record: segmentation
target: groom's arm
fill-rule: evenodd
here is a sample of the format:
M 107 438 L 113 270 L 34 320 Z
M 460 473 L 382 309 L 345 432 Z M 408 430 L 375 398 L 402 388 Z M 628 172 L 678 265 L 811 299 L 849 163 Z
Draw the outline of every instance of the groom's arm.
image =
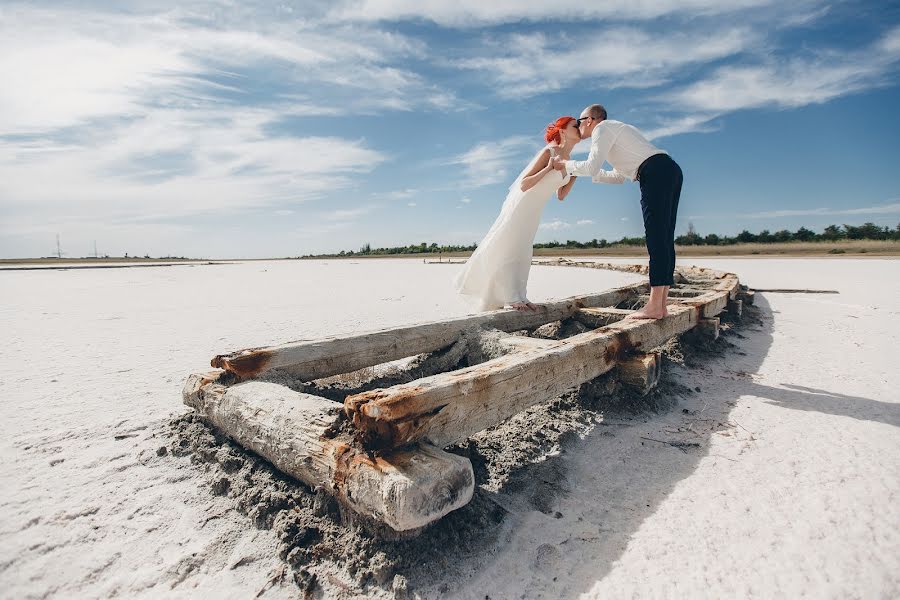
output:
M 569 175 L 580 176 L 587 176 L 592 177 L 600 172 L 602 166 L 606 159 L 612 144 L 613 140 L 612 132 L 602 123 L 596 126 L 591 137 L 591 148 L 587 160 L 583 161 L 578 161 L 570 160 L 565 162 L 565 170 Z
M 626 182 L 629 179 L 615 169 L 610 170 L 601 170 L 592 176 L 592 183 L 621 184 Z

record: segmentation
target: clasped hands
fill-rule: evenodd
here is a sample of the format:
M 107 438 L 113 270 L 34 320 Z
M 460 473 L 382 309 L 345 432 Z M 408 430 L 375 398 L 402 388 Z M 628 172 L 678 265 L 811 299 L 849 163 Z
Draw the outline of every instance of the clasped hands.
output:
M 565 172 L 565 161 L 559 157 L 552 157 L 550 160 L 550 166 L 553 168 L 562 172 Z

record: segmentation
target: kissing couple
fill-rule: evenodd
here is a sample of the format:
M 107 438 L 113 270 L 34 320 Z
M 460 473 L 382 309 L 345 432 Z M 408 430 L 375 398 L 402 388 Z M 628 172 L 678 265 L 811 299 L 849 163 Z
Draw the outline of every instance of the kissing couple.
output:
M 496 310 L 507 306 L 520 310 L 537 310 L 538 306 L 527 300 L 526 290 L 533 252 L 534 239 L 544 206 L 553 194 L 562 202 L 579 176 L 588 177 L 595 183 L 621 184 L 627 181 L 638 181 L 640 188 L 642 209 L 649 260 L 650 298 L 646 306 L 631 314 L 627 318 L 658 319 L 667 316 L 668 289 L 672 285 L 675 263 L 674 230 L 683 177 L 680 167 L 667 153 L 651 144 L 638 129 L 628 124 L 608 118 L 603 105 L 595 104 L 584 109 L 578 119 L 568 116 L 561 117 L 547 127 L 545 137 L 547 144 L 513 182 L 497 218 L 453 283 L 457 291 L 476 304 L 479 310 Z M 588 160 L 576 161 L 570 158 L 571 149 L 580 141 L 591 138 Z M 612 165 L 612 170 L 601 169 L 605 161 Z

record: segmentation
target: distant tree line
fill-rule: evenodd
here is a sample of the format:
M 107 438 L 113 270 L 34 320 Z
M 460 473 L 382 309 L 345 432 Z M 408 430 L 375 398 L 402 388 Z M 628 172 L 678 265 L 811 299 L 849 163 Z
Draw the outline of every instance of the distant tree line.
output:
M 783 230 L 772 232 L 766 229 L 754 234 L 745 230 L 734 236 L 728 236 L 711 233 L 704 236 L 697 233 L 692 223 L 689 223 L 688 232 L 675 238 L 676 244 L 682 246 L 702 246 L 731 245 L 745 243 L 823 242 L 830 242 L 842 240 L 887 240 L 900 241 L 900 223 L 893 229 L 868 223 L 859 226 L 847 225 L 829 225 L 819 234 L 805 227 L 801 227 L 795 231 Z M 367 243 L 358 250 L 342 251 L 336 254 L 305 255 L 300 258 L 420 254 L 433 254 L 457 252 L 471 252 L 477 248 L 477 244 L 465 245 L 440 245 L 433 243 L 422 243 L 405 246 L 373 248 Z M 554 241 L 534 244 L 533 248 L 564 248 L 571 249 L 602 248 L 622 246 L 645 246 L 645 237 L 624 237 L 618 240 L 594 239 L 584 242 L 569 239 L 565 242 Z
M 477 244 L 465 245 L 439 245 L 436 243 L 421 242 L 420 244 L 416 244 L 405 246 L 371 248 L 370 244 L 366 243 L 357 251 L 341 251 L 335 254 L 304 255 L 300 258 L 325 257 L 362 256 L 392 255 L 403 254 L 434 254 L 454 252 L 469 252 L 473 251 L 477 248 Z
M 822 242 L 830 242 L 842 240 L 900 240 L 900 223 L 893 229 L 886 226 L 881 227 L 869 222 L 859 226 L 847 225 L 830 225 L 824 228 L 823 233 L 817 233 L 805 227 L 801 227 L 795 231 L 783 230 L 772 232 L 765 230 L 755 234 L 745 230 L 734 236 L 721 236 L 716 234 L 700 235 L 695 231 L 693 224 L 689 223 L 687 234 L 676 237 L 676 244 L 685 246 L 696 245 L 730 245 L 744 243 Z

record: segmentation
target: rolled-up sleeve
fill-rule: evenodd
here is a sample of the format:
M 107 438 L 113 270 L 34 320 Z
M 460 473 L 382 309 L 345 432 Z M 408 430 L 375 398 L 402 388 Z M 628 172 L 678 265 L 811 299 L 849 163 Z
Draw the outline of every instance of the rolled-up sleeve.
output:
M 588 176 L 592 177 L 598 173 L 606 160 L 614 138 L 613 133 L 601 122 L 592 133 L 592 140 L 590 152 L 586 161 L 578 161 L 570 160 L 565 163 L 567 173 L 576 176 Z

